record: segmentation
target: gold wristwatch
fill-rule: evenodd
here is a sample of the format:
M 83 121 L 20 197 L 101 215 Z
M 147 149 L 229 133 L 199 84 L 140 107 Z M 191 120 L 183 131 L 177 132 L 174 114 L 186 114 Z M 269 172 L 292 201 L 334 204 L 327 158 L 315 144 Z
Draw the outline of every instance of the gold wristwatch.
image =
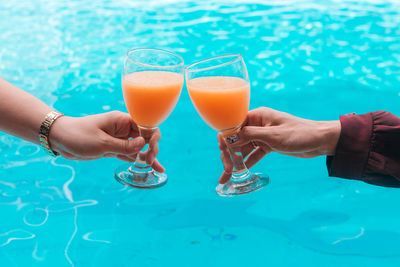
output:
M 57 111 L 50 111 L 46 116 L 40 127 L 39 134 L 40 146 L 50 155 L 54 157 L 60 156 L 58 155 L 60 154 L 56 152 L 51 149 L 49 141 L 49 135 L 51 127 L 55 120 L 62 116 L 64 116 L 65 115 Z

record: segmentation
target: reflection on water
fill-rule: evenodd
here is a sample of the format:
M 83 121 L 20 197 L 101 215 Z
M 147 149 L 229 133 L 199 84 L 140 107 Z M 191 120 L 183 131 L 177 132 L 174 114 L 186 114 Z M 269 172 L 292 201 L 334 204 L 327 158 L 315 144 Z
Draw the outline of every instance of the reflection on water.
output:
M 311 265 L 330 266 L 337 265 L 372 266 L 395 263 L 399 256 L 397 248 L 400 241 L 396 211 L 399 200 L 397 189 L 387 189 L 326 177 L 323 159 L 305 161 L 272 155 L 257 166 L 271 174 L 271 185 L 264 190 L 241 198 L 223 199 L 215 195 L 214 187 L 221 168 L 214 132 L 200 120 L 184 90 L 176 109 L 162 127 L 160 159 L 166 165 L 170 178 L 168 186 L 152 191 L 136 190 L 122 187 L 113 180 L 112 174 L 119 161 L 109 159 L 92 162 L 74 162 L 61 159 L 51 160 L 35 146 L 0 133 L 0 256 L 5 266 L 31 266 L 37 264 L 87 266 L 126 266 L 133 262 L 141 266 L 182 266 L 202 256 L 197 265 L 257 265 L 286 266 Z M 68 115 L 80 116 L 113 110 L 125 110 L 120 87 L 121 64 L 125 51 L 133 47 L 154 47 L 173 50 L 184 58 L 186 63 L 227 53 L 242 53 L 246 62 L 252 86 L 251 107 L 265 105 L 312 119 L 336 119 L 339 114 L 384 109 L 399 115 L 400 31 L 400 4 L 396 1 L 253 1 L 245 3 L 194 1 L 150 1 L 145 5 L 139 1 L 37 1 L 0 1 L 0 75 L 44 100 Z M 238 250 L 247 255 L 267 255 L 253 259 L 243 257 L 225 257 Z

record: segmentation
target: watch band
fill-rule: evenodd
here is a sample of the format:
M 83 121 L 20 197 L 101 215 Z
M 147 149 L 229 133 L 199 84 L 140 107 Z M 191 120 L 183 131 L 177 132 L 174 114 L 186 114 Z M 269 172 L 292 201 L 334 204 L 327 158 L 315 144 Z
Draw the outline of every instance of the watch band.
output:
M 39 137 L 40 145 L 48 154 L 54 157 L 60 156 L 58 155 L 60 154 L 56 152 L 51 149 L 49 141 L 49 135 L 51 127 L 55 120 L 64 115 L 64 114 L 61 113 L 57 111 L 50 111 L 46 116 L 40 127 L 39 133 Z

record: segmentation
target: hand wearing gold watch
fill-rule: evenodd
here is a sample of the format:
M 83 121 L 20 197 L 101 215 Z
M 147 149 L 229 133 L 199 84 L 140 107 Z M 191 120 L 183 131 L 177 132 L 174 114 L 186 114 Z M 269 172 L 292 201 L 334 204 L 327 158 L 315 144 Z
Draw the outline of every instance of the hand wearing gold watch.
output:
M 49 130 L 47 143 L 52 151 L 59 153 L 62 157 L 73 160 L 92 160 L 104 157 L 115 157 L 121 160 L 131 162 L 135 161 L 137 152 L 138 154 L 145 144 L 145 140 L 139 136 L 138 129 L 129 114 L 117 111 L 113 111 L 107 113 L 81 117 L 77 117 L 61 116 L 52 121 Z M 0 78 L 0 131 L 16 136 L 36 144 L 40 144 L 39 133 L 47 115 L 53 112 L 53 109 L 37 98 Z M 158 142 L 161 136 L 160 132 L 156 131 L 151 138 L 149 142 L 149 150 L 146 156 L 146 162 L 152 166 L 157 172 L 162 172 L 165 170 L 156 158 L 159 150 L 158 146 Z

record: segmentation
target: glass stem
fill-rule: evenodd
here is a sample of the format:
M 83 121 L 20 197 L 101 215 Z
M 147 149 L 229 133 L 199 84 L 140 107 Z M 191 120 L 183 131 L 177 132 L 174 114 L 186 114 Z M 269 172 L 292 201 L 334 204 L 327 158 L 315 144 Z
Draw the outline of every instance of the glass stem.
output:
M 234 151 L 230 148 L 230 154 L 233 164 L 233 170 L 231 180 L 233 183 L 237 183 L 242 182 L 248 179 L 250 175 L 250 173 L 245 164 L 243 160 L 243 157 L 241 153 L 242 152 Z
M 147 172 L 148 171 L 150 167 L 146 162 L 146 156 L 148 148 L 148 144 L 146 144 L 143 148 L 137 155 L 135 162 L 133 163 L 135 171 L 137 171 L 142 170 Z
M 149 147 L 148 142 L 149 144 L 150 139 L 154 132 L 158 128 L 149 128 L 138 126 L 140 136 L 144 138 L 145 142 L 145 146 L 142 149 L 137 155 L 136 159 L 132 167 L 131 168 L 136 172 L 147 172 L 149 171 L 153 168 L 147 164 L 146 161 L 148 151 Z

